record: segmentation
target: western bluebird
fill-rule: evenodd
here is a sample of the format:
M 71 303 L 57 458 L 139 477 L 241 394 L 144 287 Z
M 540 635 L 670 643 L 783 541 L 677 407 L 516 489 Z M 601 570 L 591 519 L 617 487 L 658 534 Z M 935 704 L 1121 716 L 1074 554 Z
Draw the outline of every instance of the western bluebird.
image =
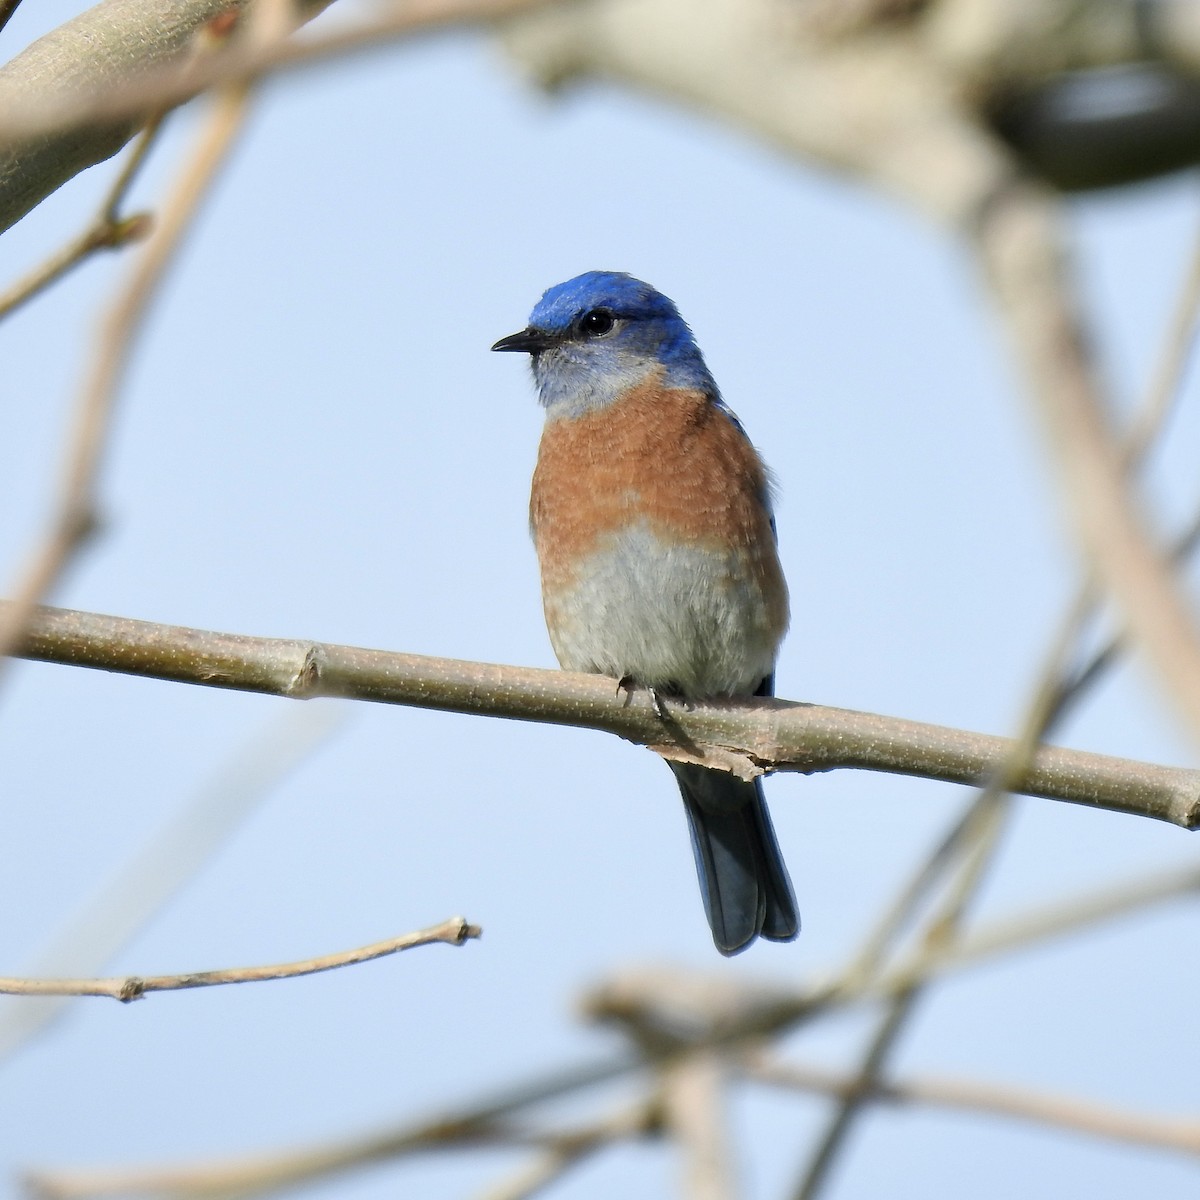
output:
M 563 669 L 599 673 L 683 699 L 772 694 L 774 661 L 788 622 L 787 590 L 777 555 L 768 472 L 734 414 L 724 404 L 691 332 L 670 299 L 626 273 L 590 272 L 546 290 L 523 331 L 499 340 L 492 350 L 527 352 L 547 418 L 532 484 L 530 519 L 541 571 L 544 609 L 552 646 Z M 790 941 L 800 930 L 795 901 L 757 778 L 749 783 L 723 770 L 671 762 L 683 795 L 706 914 L 719 952 L 734 954 L 758 937 Z

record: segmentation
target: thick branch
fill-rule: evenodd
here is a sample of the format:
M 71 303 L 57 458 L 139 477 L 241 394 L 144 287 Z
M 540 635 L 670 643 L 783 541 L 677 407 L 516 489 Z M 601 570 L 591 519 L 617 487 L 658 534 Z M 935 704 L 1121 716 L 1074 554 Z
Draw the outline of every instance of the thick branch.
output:
M 33 95 L 52 106 L 75 92 L 94 93 L 179 58 L 199 29 L 221 11 L 240 4 L 240 0 L 106 0 L 38 40 L 0 70 L 0 112 L 27 105 Z M 0 148 L 0 230 L 6 229 L 57 188 L 79 172 L 114 155 L 145 121 L 139 114 L 100 124 L 70 128 Z
M 748 777 L 766 770 L 818 771 L 857 768 L 970 784 L 983 784 L 1006 759 L 1012 744 L 1006 739 L 889 717 L 780 700 L 724 701 L 670 705 L 671 720 L 664 723 L 646 695 L 625 696 L 607 677 L 444 659 L 290 639 L 256 638 L 43 607 L 33 620 L 18 652 L 21 657 L 176 681 L 298 698 L 330 696 L 584 727 L 611 732 L 676 759 L 706 762 Z M 1039 750 L 1029 771 L 1013 787 L 1027 794 L 1159 819 L 1191 829 L 1200 826 L 1200 772 L 1051 747 Z
M 214 17 L 239 9 L 245 0 L 105 0 L 40 40 L 0 70 L 0 231 L 8 227 L 72 176 L 116 153 L 148 116 L 176 107 L 210 86 L 249 83 L 270 73 L 316 63 L 417 32 L 497 19 L 545 0 L 414 0 L 321 38 L 256 41 L 235 36 L 219 48 L 203 37 Z M 296 19 L 308 20 L 332 0 L 296 0 Z

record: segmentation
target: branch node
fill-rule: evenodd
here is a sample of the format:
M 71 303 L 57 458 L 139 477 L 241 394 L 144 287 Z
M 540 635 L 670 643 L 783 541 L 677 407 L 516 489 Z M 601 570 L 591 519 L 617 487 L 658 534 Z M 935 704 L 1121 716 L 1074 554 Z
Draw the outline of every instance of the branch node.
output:
M 69 510 L 64 512 L 62 530 L 65 543 L 73 549 L 82 546 L 100 531 L 103 523 L 95 508 L 87 501 L 70 506 Z
M 1195 831 L 1200 830 L 1200 794 L 1194 795 L 1187 807 L 1180 822 L 1188 831 Z
M 115 998 L 126 1004 L 143 998 L 145 993 L 145 981 L 141 977 L 131 976 L 123 980 Z
M 154 227 L 154 218 L 152 213 L 143 211 L 120 219 L 108 225 L 97 244 L 104 248 L 119 248 L 129 243 L 142 240 L 150 234 Z
M 319 693 L 325 657 L 322 648 L 319 644 L 313 643 L 308 646 L 299 670 L 285 689 L 285 694 L 290 697 L 301 699 L 310 698 Z
M 482 927 L 470 923 L 462 916 L 452 918 L 452 922 L 457 926 L 453 935 L 453 945 L 463 945 L 467 940 L 478 939 L 482 936 Z

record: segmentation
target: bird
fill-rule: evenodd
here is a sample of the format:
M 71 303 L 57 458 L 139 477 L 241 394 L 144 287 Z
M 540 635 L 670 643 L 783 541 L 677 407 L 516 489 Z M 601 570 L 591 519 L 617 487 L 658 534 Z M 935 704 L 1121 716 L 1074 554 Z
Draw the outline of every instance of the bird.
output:
M 625 272 L 589 271 L 548 289 L 534 307 L 525 329 L 496 341 L 491 350 L 528 353 L 545 420 L 530 496 L 530 526 L 540 567 L 543 604 L 551 644 L 562 669 L 609 675 L 625 688 L 648 688 L 661 714 L 667 696 L 683 701 L 772 695 L 776 656 L 789 622 L 788 593 L 776 547 L 771 476 L 735 414 L 726 406 L 690 329 L 669 297 Z M 717 950 L 729 957 L 758 938 L 789 942 L 800 932 L 795 897 L 757 777 L 749 782 L 719 768 L 670 760 L 684 803 L 705 912 Z

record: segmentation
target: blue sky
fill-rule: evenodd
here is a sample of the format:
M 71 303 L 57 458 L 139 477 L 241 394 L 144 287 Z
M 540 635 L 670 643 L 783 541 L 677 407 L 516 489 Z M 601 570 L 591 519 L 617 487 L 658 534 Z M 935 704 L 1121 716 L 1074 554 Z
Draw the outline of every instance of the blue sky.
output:
M 726 396 L 779 478 L 781 554 L 793 594 L 793 625 L 777 671 L 780 695 L 994 732 L 1011 730 L 1077 572 L 1047 458 L 971 263 L 958 246 L 894 203 L 812 170 L 706 120 L 600 86 L 549 98 L 531 91 L 486 38 L 458 34 L 271 85 L 163 293 L 123 395 L 101 489 L 106 528 L 53 598 L 67 606 L 236 632 L 305 637 L 453 657 L 551 666 L 525 512 L 541 417 L 523 364 L 487 347 L 522 324 L 543 288 L 588 268 L 631 270 L 676 299 Z M 616 1046 L 575 1016 L 578 991 L 628 963 L 675 963 L 717 974 L 802 982 L 840 962 L 966 797 L 952 786 L 852 773 L 772 778 L 766 790 L 806 924 L 800 940 L 721 961 L 708 940 L 674 781 L 653 755 L 594 733 L 361 705 L 304 766 L 266 796 L 200 875 L 107 968 L 145 973 L 290 959 L 356 945 L 462 913 L 486 928 L 480 944 L 424 951 L 315 979 L 156 997 L 128 1008 L 92 1000 L 2 1068 L 0 1168 L 169 1160 L 241 1153 L 378 1127 Z M 286 701 L 18 663 L 0 698 L 0 971 L 14 974 L 231 755 L 290 717 Z M 898 1072 L 966 1074 L 1160 1112 L 1196 1111 L 1196 1048 L 1178 1034 L 1195 1023 L 1194 907 L 1176 905 L 962 975 L 924 1004 L 897 1056 Z M 1193 1195 L 1194 1171 L 1182 1158 L 915 1109 L 865 1119 L 830 1196 L 952 1195 L 969 1169 L 975 1200 L 1024 1195 Z M 91 264 L 3 327 L 0 571 L 11 581 L 38 531 L 97 313 L 129 264 L 113 256 Z M 1184 178 L 1071 203 L 1072 228 L 1107 370 L 1123 407 L 1148 375 L 1197 227 L 1194 178 Z M 1181 830 L 1041 801 L 1025 801 L 979 910 L 989 916 L 1196 858 Z M 1119 668 L 1062 734 L 1071 745 L 1164 762 L 1188 762 L 1188 744 L 1137 663 Z M 746 1089 L 732 1107 L 748 1197 L 782 1194 L 824 1112 L 820 1102 Z M 314 1196 L 471 1195 L 520 1159 L 490 1152 L 380 1169 L 314 1190 Z M 71 183 L 4 238 L 0 266 L 9 279 L 84 223 L 111 175 L 111 163 Z M 553 1192 L 566 1198 L 663 1194 L 678 1178 L 673 1154 L 651 1143 L 605 1154 Z M 1165 516 L 1189 510 L 1198 430 L 1190 381 L 1153 489 Z M 855 1012 L 793 1038 L 796 1056 L 848 1063 L 868 1023 Z M 152 206 L 197 124 L 179 114 L 135 193 Z M 23 6 L 3 37 L 14 48 L 70 13 L 53 4 Z

